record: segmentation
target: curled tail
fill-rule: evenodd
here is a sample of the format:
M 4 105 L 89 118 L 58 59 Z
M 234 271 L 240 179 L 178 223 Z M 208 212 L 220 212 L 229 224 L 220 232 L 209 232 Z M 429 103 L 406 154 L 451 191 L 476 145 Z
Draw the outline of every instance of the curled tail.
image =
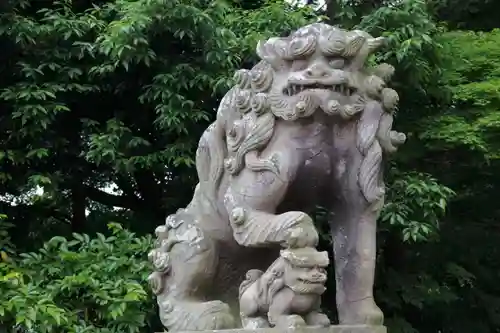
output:
M 216 121 L 205 131 L 200 140 L 196 155 L 196 166 L 199 179 L 199 184 L 200 194 L 212 204 L 214 210 L 218 212 L 218 209 L 214 199 L 218 197 L 218 192 L 224 169 L 225 147 L 223 137 L 223 131 L 220 126 Z
M 218 110 L 216 119 L 205 131 L 200 139 L 196 155 L 196 166 L 199 180 L 200 194 L 212 205 L 214 210 L 220 214 L 218 206 L 213 198 L 217 198 L 220 185 L 224 171 L 224 160 L 227 155 L 227 148 L 225 138 L 225 134 L 226 118 L 231 112 L 234 91 L 232 88 L 224 97 L 221 102 Z

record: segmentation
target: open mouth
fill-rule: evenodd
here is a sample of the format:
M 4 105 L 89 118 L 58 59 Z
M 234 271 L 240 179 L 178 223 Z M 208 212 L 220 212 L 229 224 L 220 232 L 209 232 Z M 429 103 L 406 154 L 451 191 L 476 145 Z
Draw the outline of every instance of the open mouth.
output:
M 346 96 L 350 96 L 356 93 L 356 89 L 345 84 L 328 85 L 315 83 L 309 84 L 296 84 L 292 83 L 283 89 L 283 94 L 288 96 L 292 96 L 300 93 L 306 90 L 324 90 L 333 91 L 341 94 Z
M 306 279 L 298 278 L 298 281 L 303 284 L 310 285 L 322 284 L 322 283 L 326 281 L 327 280 L 322 278 L 312 279 Z

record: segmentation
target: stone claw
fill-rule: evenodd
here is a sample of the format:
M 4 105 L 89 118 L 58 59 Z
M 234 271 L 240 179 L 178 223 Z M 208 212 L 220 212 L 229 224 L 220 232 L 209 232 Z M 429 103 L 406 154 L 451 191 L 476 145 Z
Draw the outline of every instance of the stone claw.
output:
M 305 316 L 305 320 L 308 326 L 314 326 L 327 327 L 331 325 L 331 321 L 329 320 L 328 316 L 322 313 L 318 312 L 311 312 Z
M 287 239 L 286 243 L 286 247 L 293 248 L 316 247 L 319 240 L 319 236 L 314 226 L 302 226 L 300 225 L 296 227 L 289 230 Z

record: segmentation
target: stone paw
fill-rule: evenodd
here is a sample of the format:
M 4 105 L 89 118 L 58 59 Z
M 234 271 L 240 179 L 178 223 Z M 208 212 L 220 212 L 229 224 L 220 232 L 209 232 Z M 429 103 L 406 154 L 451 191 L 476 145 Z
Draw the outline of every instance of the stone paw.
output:
M 242 325 L 244 329 L 249 329 L 251 330 L 263 328 L 268 328 L 270 327 L 269 323 L 266 318 L 261 317 L 257 317 L 255 318 L 248 318 L 242 319 Z
M 289 248 L 297 248 L 312 247 L 316 247 L 319 239 L 319 236 L 314 226 L 312 225 L 304 225 L 299 224 L 297 227 L 291 228 L 288 232 L 286 244 Z
M 342 309 L 339 313 L 340 324 L 347 325 L 372 325 L 374 326 L 383 325 L 384 317 L 383 313 L 379 307 L 376 304 L 373 298 L 368 298 L 355 302 L 345 303 L 338 307 Z
M 160 310 L 159 313 L 162 325 L 170 331 L 193 331 L 230 329 L 235 328 L 235 322 L 228 305 L 220 301 L 199 302 L 187 301 L 174 301 L 171 299 L 165 299 L 158 302 Z
M 281 329 L 293 328 L 297 327 L 306 326 L 307 325 L 305 321 L 301 316 L 297 315 L 283 315 L 278 318 L 275 322 L 275 327 L 277 327 Z
M 328 327 L 331 325 L 331 321 L 329 320 L 328 316 L 322 313 L 316 312 L 310 312 L 305 318 L 307 325 L 312 326 Z

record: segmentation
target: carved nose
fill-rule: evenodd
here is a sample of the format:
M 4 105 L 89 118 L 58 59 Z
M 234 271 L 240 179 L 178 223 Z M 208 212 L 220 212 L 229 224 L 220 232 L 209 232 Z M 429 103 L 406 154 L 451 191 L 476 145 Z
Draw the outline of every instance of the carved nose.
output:
M 327 76 L 328 73 L 325 67 L 323 66 L 315 65 L 310 67 L 306 70 L 306 74 L 308 77 L 312 77 L 315 78 Z

